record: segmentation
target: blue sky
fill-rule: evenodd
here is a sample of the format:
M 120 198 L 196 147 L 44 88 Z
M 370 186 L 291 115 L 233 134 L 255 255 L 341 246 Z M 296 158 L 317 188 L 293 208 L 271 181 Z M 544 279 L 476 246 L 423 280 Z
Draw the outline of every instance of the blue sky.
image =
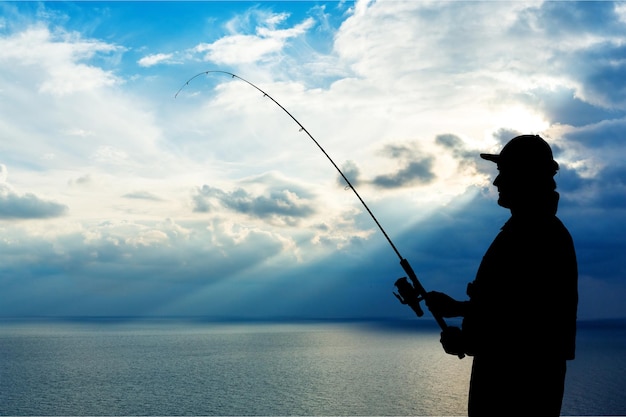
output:
M 478 157 L 479 152 L 498 151 L 507 140 L 520 133 L 539 133 L 550 142 L 561 168 L 556 178 L 561 197 L 559 214 L 577 243 L 581 319 L 625 317 L 626 145 L 626 5 L 612 2 L 432 2 L 428 1 L 118 2 L 0 2 L 0 316 L 201 315 L 220 318 L 383 317 L 411 318 L 411 311 L 392 296 L 394 280 L 403 274 L 400 261 L 353 194 L 342 185 L 333 166 L 285 113 L 245 83 L 219 73 L 198 77 L 173 98 L 188 79 L 206 70 L 230 71 L 258 85 L 288 109 L 321 144 L 352 181 L 404 257 L 408 259 L 428 290 L 441 290 L 461 299 L 491 241 L 509 214 L 497 205 L 492 182 L 496 167 Z M 530 309 L 535 288 L 520 288 L 528 293 Z

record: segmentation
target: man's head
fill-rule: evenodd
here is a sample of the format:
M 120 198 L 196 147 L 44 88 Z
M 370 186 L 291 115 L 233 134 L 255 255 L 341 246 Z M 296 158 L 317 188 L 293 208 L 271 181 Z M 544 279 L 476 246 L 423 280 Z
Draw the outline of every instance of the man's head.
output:
M 504 207 L 512 209 L 535 204 L 545 196 L 555 190 L 556 184 L 553 178 L 559 168 L 558 164 L 553 158 L 552 150 L 546 141 L 537 135 L 522 135 L 511 139 L 503 148 L 500 154 L 480 154 L 481 158 L 497 163 L 499 173 L 493 184 L 498 188 L 499 194 L 498 204 Z
M 548 143 L 538 135 L 521 135 L 510 140 L 503 148 L 500 154 L 480 154 L 481 158 L 497 163 L 499 169 L 515 170 L 526 175 L 541 176 L 554 176 L 559 168 L 555 160 L 554 162 L 552 151 Z

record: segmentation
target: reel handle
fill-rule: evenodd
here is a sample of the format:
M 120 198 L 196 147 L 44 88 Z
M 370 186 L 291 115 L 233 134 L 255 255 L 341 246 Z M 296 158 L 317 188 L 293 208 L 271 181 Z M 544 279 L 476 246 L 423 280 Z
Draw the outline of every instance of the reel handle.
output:
M 396 280 L 395 285 L 398 291 L 393 293 L 400 302 L 409 306 L 415 313 L 419 317 L 423 316 L 424 313 L 419 303 L 426 297 L 427 293 L 423 286 L 421 284 L 412 268 L 406 259 L 401 259 L 401 265 L 410 278 L 412 283 L 408 281 L 407 277 L 402 277 Z M 432 314 L 442 331 L 446 331 L 448 328 L 447 324 L 441 316 Z M 465 353 L 458 353 L 457 355 L 460 360 L 465 357 Z
M 394 285 L 396 286 L 398 293 L 394 292 L 394 294 L 402 304 L 408 305 L 415 313 L 418 317 L 422 317 L 424 313 L 420 305 L 420 301 L 423 299 L 412 285 L 408 282 L 407 277 L 402 277 L 397 279 Z

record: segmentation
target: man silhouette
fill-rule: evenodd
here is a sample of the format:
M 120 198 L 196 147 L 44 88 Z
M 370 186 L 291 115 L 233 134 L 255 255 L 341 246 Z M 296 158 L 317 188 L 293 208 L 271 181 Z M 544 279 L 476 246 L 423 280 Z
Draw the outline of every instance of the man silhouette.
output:
M 461 329 L 452 326 L 441 334 L 441 342 L 447 353 L 454 354 L 463 353 L 473 356 L 468 407 L 469 416 L 517 415 L 522 416 L 558 416 L 561 408 L 567 360 L 574 360 L 578 295 L 577 286 L 578 273 L 575 251 L 571 236 L 556 214 L 559 197 L 553 177 L 559 168 L 547 143 L 537 135 L 522 135 L 514 138 L 506 144 L 499 155 L 481 154 L 482 158 L 497 163 L 499 174 L 493 182 L 499 193 L 498 205 L 510 209 L 511 215 L 485 254 L 473 282 L 467 288 L 468 301 L 457 301 L 445 294 L 433 291 L 427 294 L 426 301 L 429 310 L 444 317 L 463 317 Z

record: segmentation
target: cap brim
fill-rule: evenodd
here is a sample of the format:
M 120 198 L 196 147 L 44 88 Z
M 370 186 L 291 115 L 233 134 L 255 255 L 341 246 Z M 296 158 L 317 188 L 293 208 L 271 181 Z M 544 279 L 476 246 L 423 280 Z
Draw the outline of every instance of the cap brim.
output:
M 488 154 L 482 153 L 481 152 L 480 157 L 486 160 L 491 161 L 496 163 L 499 161 L 500 157 L 500 155 L 494 154 Z

